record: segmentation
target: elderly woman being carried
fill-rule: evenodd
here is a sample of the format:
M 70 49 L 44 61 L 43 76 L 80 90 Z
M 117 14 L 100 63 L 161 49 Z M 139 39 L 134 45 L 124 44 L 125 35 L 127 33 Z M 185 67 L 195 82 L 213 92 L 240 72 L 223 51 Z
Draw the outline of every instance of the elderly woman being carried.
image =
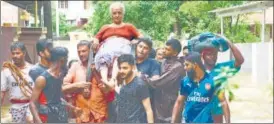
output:
M 115 2 L 110 5 L 110 11 L 112 18 L 112 22 L 114 23 L 110 24 L 104 25 L 96 35 L 94 40 L 93 43 L 98 45 L 99 43 L 97 54 L 96 52 L 95 59 L 95 63 L 96 69 L 100 72 L 102 79 L 104 82 L 108 82 L 108 76 L 109 70 L 112 66 L 112 78 L 110 79 L 115 79 L 118 72 L 118 67 L 116 59 L 118 57 L 122 54 L 127 54 L 131 53 L 131 44 L 135 44 L 130 40 L 141 37 L 141 35 L 137 30 L 134 25 L 133 25 L 129 23 L 125 23 L 124 24 L 123 19 L 125 12 L 125 8 L 123 4 L 119 2 Z

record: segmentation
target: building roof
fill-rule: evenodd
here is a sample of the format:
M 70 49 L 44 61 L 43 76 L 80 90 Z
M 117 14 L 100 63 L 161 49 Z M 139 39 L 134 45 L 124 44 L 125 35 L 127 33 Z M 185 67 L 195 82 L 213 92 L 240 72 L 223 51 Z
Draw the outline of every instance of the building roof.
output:
M 259 12 L 261 13 L 254 13 L 248 14 L 244 20 L 246 22 L 250 24 L 255 24 L 255 22 L 257 22 L 261 23 L 261 22 L 263 18 L 263 13 Z M 266 15 L 265 18 L 265 24 L 273 24 L 273 7 L 269 7 L 271 8 L 266 9 L 265 14 Z
M 252 12 L 259 12 L 270 7 L 273 7 L 273 1 L 256 1 L 252 2 L 245 4 L 231 7 L 225 8 L 216 9 L 208 12 L 215 13 L 216 13 L 217 16 L 225 17 L 228 16 L 232 16 L 234 15 L 247 13 Z
M 35 12 L 33 10 L 35 2 L 36 1 L 29 1 L 31 0 L 27 1 L 18 1 L 20 0 L 15 1 L 7 0 L 2 0 L 4 1 L 18 7 L 22 9 L 24 9 L 31 13 Z M 38 7 L 41 7 L 43 3 L 44 2 L 38 1 L 37 4 L 38 2 Z

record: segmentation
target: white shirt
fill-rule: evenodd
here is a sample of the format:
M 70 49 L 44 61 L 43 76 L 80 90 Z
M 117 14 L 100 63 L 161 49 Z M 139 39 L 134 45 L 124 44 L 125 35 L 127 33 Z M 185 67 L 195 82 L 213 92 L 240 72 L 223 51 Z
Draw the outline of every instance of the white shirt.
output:
M 11 71 L 7 68 L 6 68 L 1 71 L 1 91 L 9 91 L 10 96 L 9 99 L 19 99 L 17 100 L 30 99 L 25 96 L 24 95 L 20 88 L 18 84 L 12 75 Z M 32 87 L 34 86 L 34 82 L 33 81 L 29 75 L 29 72 L 32 66 L 32 65 L 26 62 L 26 66 L 22 69 L 21 69 L 23 76 L 25 79 L 30 85 Z M 26 85 L 25 87 L 27 87 Z

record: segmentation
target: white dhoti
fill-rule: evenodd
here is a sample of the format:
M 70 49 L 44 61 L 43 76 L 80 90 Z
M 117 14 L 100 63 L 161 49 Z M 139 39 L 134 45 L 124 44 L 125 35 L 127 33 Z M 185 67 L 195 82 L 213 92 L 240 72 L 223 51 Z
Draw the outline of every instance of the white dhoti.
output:
M 26 118 L 28 117 L 32 117 L 32 115 L 30 111 L 29 104 L 30 103 L 19 103 L 17 104 L 12 104 L 10 110 L 9 108 L 10 112 L 10 113 L 12 117 L 12 122 L 15 123 L 27 123 Z

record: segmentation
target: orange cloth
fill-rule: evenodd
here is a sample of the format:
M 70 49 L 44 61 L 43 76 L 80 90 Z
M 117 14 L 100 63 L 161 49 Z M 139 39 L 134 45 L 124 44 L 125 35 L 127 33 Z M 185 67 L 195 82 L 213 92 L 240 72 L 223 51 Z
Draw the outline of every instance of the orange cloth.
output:
M 77 116 L 76 119 L 77 123 L 82 123 L 86 122 L 95 123 L 103 122 L 106 120 L 107 116 L 107 101 L 105 97 L 105 95 L 100 89 L 98 86 L 98 82 L 96 80 L 94 76 L 92 78 L 91 92 L 90 97 L 89 99 L 85 99 L 82 95 L 81 92 L 75 94 L 74 100 L 76 107 L 82 108 L 84 112 L 81 116 Z M 73 66 L 69 69 L 68 73 L 64 79 L 64 85 L 66 85 L 72 83 L 86 80 L 86 67 L 85 67 L 80 63 L 82 62 L 77 62 L 72 65 Z
M 76 106 L 83 109 L 83 114 L 79 116 L 76 117 L 77 124 L 78 123 L 83 123 L 88 122 L 97 123 L 104 122 L 108 115 L 107 114 L 107 101 L 106 101 L 104 93 L 99 89 L 98 84 L 95 78 L 93 76 L 92 81 L 90 98 L 86 99 L 81 95 L 83 94 L 78 94 L 76 97 Z

